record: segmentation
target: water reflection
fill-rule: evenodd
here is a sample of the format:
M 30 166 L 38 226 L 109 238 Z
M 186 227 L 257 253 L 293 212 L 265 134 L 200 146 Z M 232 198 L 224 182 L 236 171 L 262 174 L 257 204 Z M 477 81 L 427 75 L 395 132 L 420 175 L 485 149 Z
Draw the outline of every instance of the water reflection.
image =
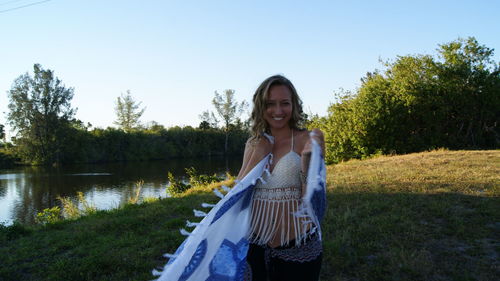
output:
M 236 174 L 241 163 L 241 157 L 236 157 L 232 159 L 217 158 L 197 159 L 181 159 L 169 161 L 136 162 L 130 163 L 92 164 L 64 166 L 55 168 L 51 167 L 19 167 L 14 169 L 0 170 L 0 223 L 10 224 L 15 220 L 25 223 L 33 223 L 36 214 L 44 209 L 59 206 L 58 196 L 76 198 L 79 191 L 84 193 L 85 198 L 99 209 L 110 209 L 125 203 L 135 195 L 136 182 L 140 180 L 145 181 L 140 196 L 166 197 L 165 189 L 167 184 L 167 172 L 172 172 L 177 178 L 185 179 L 185 167 L 195 167 L 199 173 L 224 175 L 227 171 L 232 174 Z

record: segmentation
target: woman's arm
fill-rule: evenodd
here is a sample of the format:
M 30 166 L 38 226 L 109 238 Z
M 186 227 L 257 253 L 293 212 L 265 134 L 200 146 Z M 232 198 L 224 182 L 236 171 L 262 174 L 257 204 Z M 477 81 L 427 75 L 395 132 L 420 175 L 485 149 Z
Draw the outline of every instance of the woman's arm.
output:
M 244 173 L 248 165 L 248 162 L 250 158 L 252 153 L 252 148 L 250 143 L 251 141 L 250 139 L 246 141 L 244 153 L 243 159 L 242 166 L 237 177 L 237 180 L 239 180 L 244 177 L 243 173 Z

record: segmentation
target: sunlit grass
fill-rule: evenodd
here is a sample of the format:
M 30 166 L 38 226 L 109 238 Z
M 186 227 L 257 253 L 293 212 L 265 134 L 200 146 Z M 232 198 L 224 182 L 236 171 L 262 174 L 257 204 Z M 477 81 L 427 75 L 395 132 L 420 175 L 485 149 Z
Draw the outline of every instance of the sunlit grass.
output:
M 499 243 L 497 234 L 500 226 L 500 151 L 438 151 L 396 156 L 382 156 L 365 160 L 353 160 L 328 167 L 328 198 L 329 206 L 324 223 L 325 243 L 325 258 L 322 277 L 326 280 L 494 280 L 494 276 L 498 276 L 499 264 L 497 260 Z
M 499 193 L 500 171 L 500 153 L 496 151 L 448 151 L 438 150 L 429 152 L 395 156 L 381 156 L 366 160 L 355 160 L 328 167 L 328 174 L 329 190 L 336 191 L 379 192 L 381 187 L 386 192 L 416 192 L 426 194 L 431 194 L 451 192 L 458 192 L 462 194 L 481 196 L 491 196 Z

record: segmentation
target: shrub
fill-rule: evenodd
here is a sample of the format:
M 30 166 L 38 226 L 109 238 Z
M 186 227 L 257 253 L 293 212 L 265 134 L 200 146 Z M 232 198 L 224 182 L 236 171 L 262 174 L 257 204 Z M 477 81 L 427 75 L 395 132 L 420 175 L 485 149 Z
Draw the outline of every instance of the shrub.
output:
M 175 178 L 171 172 L 168 172 L 168 178 L 169 184 L 167 187 L 167 194 L 174 197 L 182 193 L 192 187 L 190 184 L 185 184 L 181 181 L 175 179 Z
M 211 175 L 206 175 L 202 174 L 198 175 L 196 170 L 193 166 L 189 168 L 185 168 L 185 170 L 189 177 L 189 181 L 190 185 L 195 186 L 206 185 L 211 183 L 221 181 L 225 179 L 223 177 L 219 177 L 215 174 Z
M 61 215 L 61 210 L 59 206 L 56 206 L 52 208 L 47 208 L 37 214 L 35 221 L 40 224 L 54 223 L 61 220 L 62 214 Z

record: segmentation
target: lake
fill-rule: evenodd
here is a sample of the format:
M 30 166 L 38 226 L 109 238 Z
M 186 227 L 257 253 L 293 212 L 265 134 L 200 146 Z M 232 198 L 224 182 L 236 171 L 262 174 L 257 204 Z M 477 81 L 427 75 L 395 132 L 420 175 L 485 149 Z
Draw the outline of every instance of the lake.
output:
M 241 156 L 229 159 L 218 157 L 195 159 L 177 159 L 165 161 L 132 162 L 122 163 L 90 164 L 67 165 L 59 167 L 38 167 L 26 166 L 0 170 L 0 223 L 9 225 L 16 221 L 26 224 L 33 224 L 36 214 L 44 209 L 61 205 L 57 197 L 69 197 L 73 199 L 77 199 L 77 192 L 82 192 L 88 202 L 93 204 L 99 209 L 110 209 L 118 207 L 134 196 L 137 181 L 143 180 L 144 182 L 141 192 L 141 197 L 167 197 L 166 188 L 168 183 L 167 172 L 171 172 L 177 179 L 188 180 L 184 169 L 188 167 L 194 167 L 199 174 L 204 174 L 224 176 L 226 172 L 236 175 L 240 167 L 242 160 Z

